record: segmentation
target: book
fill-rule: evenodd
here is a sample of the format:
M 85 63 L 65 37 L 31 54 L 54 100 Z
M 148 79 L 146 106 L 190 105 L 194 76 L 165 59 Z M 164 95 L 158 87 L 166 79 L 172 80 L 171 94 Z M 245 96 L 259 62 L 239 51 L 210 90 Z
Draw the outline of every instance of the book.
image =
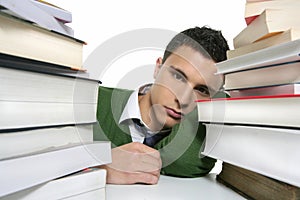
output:
M 247 169 L 252 171 L 292 185 L 300 188 L 300 174 L 299 169 L 300 160 L 298 159 L 300 155 L 299 143 L 300 135 L 300 130 L 291 128 L 282 128 L 251 126 L 234 125 L 214 124 L 205 124 L 207 132 L 206 136 L 205 147 L 201 154 L 215 158 L 239 167 Z
M 260 96 L 243 97 L 235 98 L 217 98 L 209 100 L 197 100 L 198 118 L 200 122 L 227 124 L 254 125 L 272 127 L 300 128 L 299 117 L 300 119 L 300 112 L 297 111 L 299 107 L 300 99 L 300 95 L 296 94 L 297 95 L 289 95 Z
M 276 85 L 260 87 L 249 88 L 245 89 L 246 88 L 239 89 L 237 89 L 226 91 L 231 95 L 229 96 L 233 98 L 238 97 L 257 96 L 262 96 L 281 95 L 296 94 L 300 94 L 300 83 L 296 83 L 294 84 L 290 84 Z
M 271 66 L 280 65 L 300 60 L 300 55 L 299 57 L 300 49 L 300 39 L 276 45 L 263 49 L 230 59 L 217 63 L 216 64 L 218 74 L 224 74 L 236 72 L 251 69 L 262 67 L 266 67 Z
M 20 200 L 24 199 L 29 200 L 52 199 L 65 199 L 72 198 L 79 195 L 81 198 L 83 194 L 89 192 L 94 192 L 92 191 L 103 189 L 103 194 L 98 195 L 98 199 L 106 199 L 104 198 L 100 198 L 101 196 L 105 196 L 106 172 L 107 171 L 103 169 L 94 168 L 91 170 L 89 169 L 80 171 L 73 174 L 58 178 L 41 184 L 0 198 L 2 200 Z
M 94 79 L 60 75 L 60 74 L 54 75 L 56 74 L 41 73 L 32 71 L 28 71 L 5 67 L 2 67 L 0 62 L 0 81 L 1 85 L 5 85 L 7 87 L 0 87 L 1 94 L 0 99 L 8 101 L 31 102 L 46 102 L 73 103 L 83 103 L 96 104 L 97 102 L 98 91 L 99 81 Z
M 300 199 L 300 188 L 277 180 L 268 177 L 252 171 L 233 165 L 229 163 L 223 162 L 222 166 L 222 170 L 220 174 L 216 176 L 217 181 L 218 181 L 239 193 L 249 199 L 266 199 L 277 200 L 288 199 L 293 200 Z
M 50 149 L 72 145 L 93 142 L 93 129 L 92 124 L 78 124 L 76 125 L 59 126 L 36 128 L 24 129 L 4 130 L 0 130 L 0 160 L 16 157 L 32 153 L 43 151 Z
M 33 4 L 46 12 L 57 19 L 65 23 L 69 23 L 72 22 L 72 14 L 71 12 L 57 6 L 46 1 L 42 0 L 31 0 L 31 1 Z
M 7 54 L 0 53 L 0 66 L 3 67 L 22 70 L 27 71 L 39 72 L 45 74 L 51 74 L 55 75 L 72 77 L 79 78 L 84 78 L 91 79 L 89 73 L 84 69 L 73 68 L 68 66 L 64 66 L 46 62 L 30 59 L 11 55 Z M 101 83 L 101 81 L 98 82 Z
M 233 58 L 239 56 L 256 51 L 262 49 L 273 46 L 279 44 L 292 41 L 299 39 L 300 39 L 300 29 L 296 29 L 294 28 L 275 35 L 258 41 L 241 47 L 230 50 L 227 51 L 227 59 Z
M 15 0 L 0 0 L 0 5 L 8 10 L 3 11 L 6 12 L 10 14 L 21 18 L 36 24 L 39 26 L 44 28 L 48 30 L 54 31 L 61 34 L 73 37 L 74 33 L 73 29 L 67 26 L 62 22 L 58 20 L 51 14 L 50 15 L 48 10 L 46 13 L 45 8 L 39 8 L 41 7 L 36 5 L 38 4 L 31 1 L 33 0 L 21 0 L 23 1 Z
M 27 189 L 60 177 L 76 172 L 83 169 L 101 165 L 111 163 L 111 146 L 110 142 L 95 142 L 91 143 L 61 148 L 55 148 L 42 153 L 32 154 L 5 160 L 1 160 L 0 164 L 2 184 L 0 190 L 0 197 L 15 193 L 22 190 Z
M 97 106 L 96 104 L 70 103 L 64 103 L 30 102 L 21 102 L 7 101 L 3 100 L 5 101 L 0 101 L 0 108 L 1 112 L 0 116 L 1 120 L 0 129 L 9 129 L 26 128 L 39 127 L 61 125 L 75 124 L 86 123 L 92 123 L 96 122 L 96 112 Z
M 80 69 L 82 68 L 83 58 L 83 50 L 84 42 L 73 37 L 69 37 L 46 29 L 7 14 L 0 12 L 0 23 L 2 26 L 2 30 L 0 33 L 0 53 L 12 55 L 55 64 Z
M 286 31 L 292 28 L 300 28 L 300 23 L 298 20 L 300 14 L 297 9 L 293 10 L 275 10 L 267 9 L 261 14 L 233 38 L 233 44 L 234 48 L 238 48 L 252 43 L 268 37 L 272 36 L 281 32 Z M 299 7 L 294 7 L 297 8 Z
M 275 85 L 280 85 L 285 84 L 296 83 L 300 82 L 300 62 L 291 62 L 291 63 L 279 65 L 280 64 L 268 67 L 257 68 L 225 74 L 224 88 L 227 90 L 246 89 L 253 88 L 270 86 Z
M 90 123 L 96 122 L 96 113 L 99 83 L 97 80 L 85 78 L 81 78 L 70 76 L 58 75 L 21 70 L 0 66 L 0 84 L 6 86 L 0 88 L 0 104 L 1 112 L 0 116 L 2 120 L 0 127 L 0 129 L 11 129 L 35 127 L 50 126 L 67 124 Z
M 265 9 L 287 10 L 294 10 L 294 9 L 299 7 L 300 6 L 300 2 L 297 0 L 281 0 L 277 1 L 261 1 L 251 2 L 247 1 L 245 5 L 245 10 L 244 15 L 247 25 L 249 25 L 253 19 L 253 17 L 259 16 Z

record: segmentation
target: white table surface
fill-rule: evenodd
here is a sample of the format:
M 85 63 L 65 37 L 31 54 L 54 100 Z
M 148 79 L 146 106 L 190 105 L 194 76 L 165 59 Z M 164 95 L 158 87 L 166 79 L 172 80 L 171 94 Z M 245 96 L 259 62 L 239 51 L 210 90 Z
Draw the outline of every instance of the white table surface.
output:
M 236 200 L 245 199 L 240 195 L 216 181 L 216 174 L 210 174 L 206 176 L 198 178 L 180 178 L 165 176 L 161 176 L 159 181 L 157 185 L 144 185 L 140 184 L 130 185 L 116 185 L 106 184 L 106 200 L 170 200 L 197 200 L 201 199 L 206 200 Z

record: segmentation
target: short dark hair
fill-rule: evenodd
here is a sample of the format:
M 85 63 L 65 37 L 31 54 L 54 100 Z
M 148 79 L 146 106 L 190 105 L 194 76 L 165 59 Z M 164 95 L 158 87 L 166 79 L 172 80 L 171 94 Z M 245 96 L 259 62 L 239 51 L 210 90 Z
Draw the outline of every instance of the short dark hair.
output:
M 206 57 L 211 59 L 215 62 L 223 61 L 227 59 L 226 52 L 229 48 L 227 41 L 219 30 L 215 30 L 206 26 L 198 27 L 187 29 L 174 36 L 167 46 L 163 57 L 162 62 L 164 63 L 169 56 L 178 48 L 182 46 L 186 46 L 190 47 L 204 55 Z

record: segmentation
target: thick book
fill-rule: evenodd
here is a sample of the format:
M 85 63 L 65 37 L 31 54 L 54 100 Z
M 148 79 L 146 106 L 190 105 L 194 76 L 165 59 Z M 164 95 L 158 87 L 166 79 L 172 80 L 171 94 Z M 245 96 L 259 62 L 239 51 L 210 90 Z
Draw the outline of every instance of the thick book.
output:
M 265 67 L 271 66 L 280 65 L 296 61 L 300 61 L 300 39 L 276 45 L 250 53 L 223 61 L 216 64 L 218 74 L 224 74 L 236 72 L 245 70 L 250 69 Z
M 4 130 L 0 130 L 0 160 L 16 157 L 32 153 L 36 153 L 41 151 L 45 151 L 48 149 L 50 149 L 72 145 L 93 142 L 93 124 L 79 124 L 75 125 L 61 126 L 48 127 L 36 128 L 22 129 Z
M 266 9 L 286 10 L 294 10 L 300 7 L 300 2 L 297 0 L 276 0 L 278 1 L 270 0 L 267 1 L 250 2 L 246 2 L 245 7 L 244 16 L 247 24 L 249 25 L 252 22 L 248 20 L 252 17 L 257 16 L 258 16 Z
M 238 48 L 252 43 L 257 41 L 271 36 L 287 30 L 293 28 L 300 28 L 300 23 L 298 19 L 300 16 L 298 9 L 290 11 L 288 10 L 277 10 L 267 9 L 255 19 L 239 33 L 233 38 L 233 42 L 234 48 Z
M 0 198 L 2 200 L 31 200 L 54 199 L 65 199 L 72 198 L 79 195 L 82 197 L 83 194 L 97 190 L 105 189 L 106 179 L 106 170 L 102 169 L 94 168 L 87 168 L 87 169 L 57 179 L 51 180 L 45 183 L 14 193 Z M 97 199 L 106 199 L 104 198 L 100 198 L 103 194 Z M 106 194 L 104 190 L 104 195 Z
M 299 144 L 300 136 L 300 129 L 272 128 L 253 126 L 227 125 L 217 124 L 206 124 L 206 128 L 207 132 L 206 136 L 205 147 L 202 153 L 203 155 L 211 157 L 255 172 L 275 179 L 295 186 L 300 188 L 300 173 L 299 169 L 300 161 L 300 148 Z
M 49 126 L 73 124 L 92 123 L 96 122 L 96 116 L 97 104 L 83 103 L 70 103 L 36 102 L 22 102 L 2 100 L 0 102 L 0 116 L 1 120 L 0 129 L 9 129 L 28 128 Z
M 292 83 L 296 83 L 300 82 L 300 62 L 292 62 L 280 65 L 276 65 L 268 67 L 257 68 L 231 73 L 225 74 L 224 88 L 227 90 L 242 89 L 249 88 L 262 87 L 276 85 L 287 84 Z
M 229 163 L 223 162 L 222 166 L 222 170 L 220 174 L 216 178 L 219 182 L 225 185 L 234 190 L 248 199 L 261 199 L 280 200 L 284 199 L 295 200 L 300 199 L 300 188 L 286 183 L 260 174 L 237 166 L 235 166 Z
M 51 74 L 62 76 L 69 76 L 77 78 L 89 78 L 90 74 L 84 69 L 73 68 L 69 66 L 65 66 L 51 63 L 32 59 L 17 56 L 1 53 L 0 54 L 0 67 L 3 67 L 22 70 L 29 71 Z M 98 82 L 101 83 L 101 81 Z
M 1 114 L 0 114 L 2 121 L 0 125 L 0 129 L 11 129 L 41 126 L 49 126 L 67 124 L 91 123 L 96 121 L 96 112 L 98 93 L 98 88 L 99 84 L 98 80 L 68 76 L 43 73 L 22 70 L 5 67 L 0 66 L 0 84 L 6 86 L 0 88 L 0 102 Z
M 270 37 L 266 38 L 256 42 L 237 48 L 230 50 L 227 51 L 227 59 L 233 58 L 239 56 L 269 47 L 287 42 L 293 41 L 299 39 L 300 39 L 300 28 L 296 29 L 297 28 L 293 28 L 288 30 Z
M 208 100 L 197 100 L 198 114 L 198 118 L 200 122 L 216 123 L 225 124 L 234 124 L 253 125 L 279 127 L 300 128 L 300 124 L 299 122 L 300 116 L 300 112 L 298 112 L 300 103 L 300 94 L 294 95 L 285 95 L 263 96 L 257 96 L 234 98 L 219 98 Z
M 111 163 L 111 146 L 110 142 L 94 142 L 94 143 L 78 145 L 65 148 L 55 148 L 42 153 L 28 155 L 0 161 L 1 179 L 0 197 L 14 193 L 49 181 L 87 168 L 101 165 Z
M 38 26 L 29 22 L 12 16 L 4 13 L 0 11 L 0 23 L 2 26 L 2 30 L 0 33 L 0 52 L 7 54 L 51 63 L 59 65 L 66 66 L 74 68 L 82 68 L 83 61 L 83 57 L 82 53 L 85 42 L 84 42 L 73 37 L 66 36 L 46 29 Z
M 292 84 L 274 85 L 262 87 L 247 88 L 237 89 L 227 91 L 232 98 L 239 97 L 258 96 L 262 96 L 279 95 L 298 94 L 300 94 L 300 83 L 294 83 L 296 84 Z

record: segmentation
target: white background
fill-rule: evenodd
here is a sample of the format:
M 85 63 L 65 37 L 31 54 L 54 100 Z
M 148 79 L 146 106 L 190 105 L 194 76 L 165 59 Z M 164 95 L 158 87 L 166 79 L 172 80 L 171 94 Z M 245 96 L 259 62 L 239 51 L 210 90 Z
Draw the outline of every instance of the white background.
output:
M 144 0 L 112 0 L 106 1 L 86 0 L 82 1 L 66 0 L 47 0 L 52 3 L 71 12 L 73 16 L 73 21 L 68 25 L 74 29 L 75 37 L 87 42 L 83 54 L 84 60 L 87 59 L 93 50 L 104 42 L 119 34 L 136 29 L 147 28 L 155 28 L 166 29 L 177 32 L 196 26 L 202 26 L 207 25 L 214 29 L 221 30 L 224 36 L 227 40 L 231 49 L 233 49 L 232 40 L 246 25 L 243 17 L 244 11 L 245 0 L 186 0 L 182 1 L 160 0 L 142 1 Z M 127 72 L 138 66 L 145 65 L 154 65 L 158 56 L 162 56 L 162 52 L 151 52 L 147 51 L 143 52 L 140 51 L 135 54 L 130 54 L 115 61 L 108 71 L 103 74 L 96 74 L 96 78 L 100 79 L 105 86 L 116 86 L 133 88 L 141 84 L 141 80 L 136 80 L 136 83 L 125 84 L 120 86 L 119 81 L 125 76 Z M 93 75 L 96 64 L 93 66 L 85 66 L 88 70 Z M 147 82 L 152 79 L 152 73 L 146 77 L 142 77 Z
M 169 0 L 153 0 L 149 1 L 137 0 L 112 0 L 106 1 L 86 0 L 82 1 L 66 0 L 49 0 L 47 1 L 61 7 L 71 12 L 73 16 L 73 21 L 68 25 L 74 29 L 76 38 L 80 39 L 88 43 L 84 48 L 83 56 L 84 60 L 88 59 L 89 55 L 100 45 L 104 42 L 119 34 L 136 29 L 147 28 L 153 28 L 166 29 L 177 32 L 196 26 L 202 26 L 207 25 L 214 29 L 221 30 L 224 36 L 227 40 L 231 49 L 233 49 L 232 39 L 246 26 L 244 19 L 244 10 L 245 0 L 183 0 L 179 1 Z M 162 52 L 158 51 L 138 51 L 133 54 L 131 53 L 116 60 L 113 63 L 106 71 L 101 74 L 93 74 L 94 69 L 99 66 L 95 63 L 95 66 L 84 66 L 91 74 L 102 81 L 105 86 L 134 88 L 140 85 L 142 80 L 149 82 L 152 78 L 151 72 L 141 74 L 132 79 L 132 77 L 125 81 L 132 84 L 119 85 L 120 80 L 126 76 L 127 72 L 138 66 L 149 66 L 152 72 L 157 56 L 162 56 Z M 218 172 L 221 170 L 220 161 L 213 170 L 213 172 Z

